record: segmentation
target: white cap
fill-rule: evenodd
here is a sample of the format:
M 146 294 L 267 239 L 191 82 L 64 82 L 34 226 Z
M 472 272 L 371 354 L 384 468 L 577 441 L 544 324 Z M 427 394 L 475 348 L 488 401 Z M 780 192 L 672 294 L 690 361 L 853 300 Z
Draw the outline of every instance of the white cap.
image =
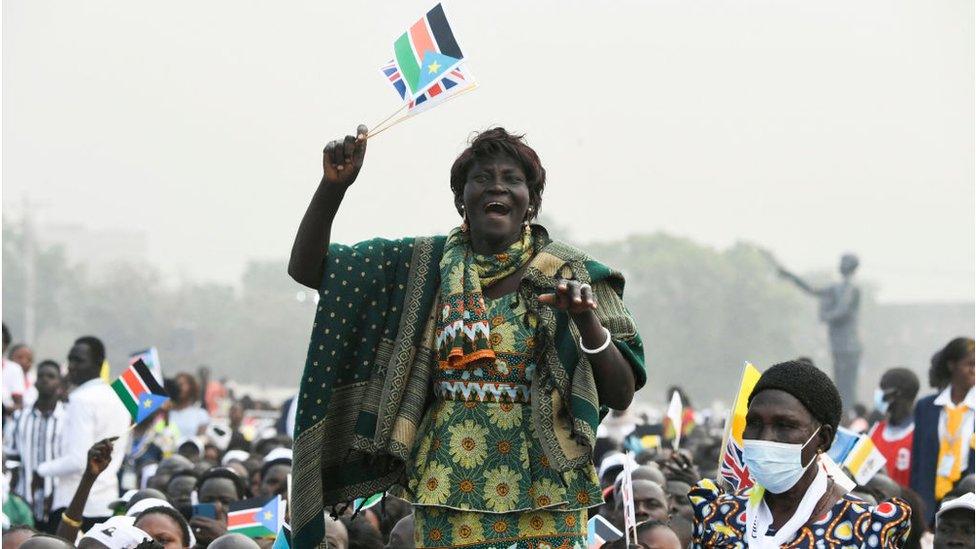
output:
M 114 516 L 104 522 L 95 525 L 85 533 L 83 537 L 98 541 L 110 549 L 132 549 L 144 541 L 153 539 L 150 535 L 133 525 L 134 520 L 130 517 L 124 516 Z
M 293 461 L 293 452 L 290 448 L 279 447 L 271 450 L 265 457 L 263 461 L 264 463 L 268 463 L 272 461 L 283 460 Z
M 621 466 L 628 463 L 632 469 L 636 468 L 637 464 L 633 457 L 629 454 L 617 453 L 608 453 L 601 462 L 598 474 L 599 478 L 603 478 L 605 472 L 610 468 L 616 466 Z
M 958 509 L 967 509 L 970 511 L 976 511 L 976 493 L 969 492 L 957 498 L 949 500 L 944 500 L 936 515 L 936 520 L 947 511 Z
M 157 498 L 146 498 L 138 501 L 126 510 L 126 516 L 134 518 L 142 512 L 150 508 L 157 507 L 162 507 L 175 508 L 168 501 Z
M 229 462 L 234 461 L 244 462 L 250 458 L 250 454 L 243 450 L 235 449 L 226 452 L 221 461 L 221 466 L 226 466 Z

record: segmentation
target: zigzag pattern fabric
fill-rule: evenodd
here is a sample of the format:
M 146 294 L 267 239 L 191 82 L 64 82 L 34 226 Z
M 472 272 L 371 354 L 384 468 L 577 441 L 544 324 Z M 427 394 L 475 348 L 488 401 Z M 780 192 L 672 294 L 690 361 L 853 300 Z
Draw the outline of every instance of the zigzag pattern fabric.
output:
M 439 367 L 443 369 L 457 369 L 477 360 L 495 360 L 495 354 L 490 344 L 490 329 L 482 288 L 515 273 L 531 259 L 533 252 L 533 236 L 530 228 L 526 227 L 520 240 L 514 243 L 503 253 L 488 256 L 476 254 L 472 251 L 468 234 L 455 228 L 448 237 L 440 264 L 441 280 L 440 297 L 441 309 L 438 313 L 435 341 Z

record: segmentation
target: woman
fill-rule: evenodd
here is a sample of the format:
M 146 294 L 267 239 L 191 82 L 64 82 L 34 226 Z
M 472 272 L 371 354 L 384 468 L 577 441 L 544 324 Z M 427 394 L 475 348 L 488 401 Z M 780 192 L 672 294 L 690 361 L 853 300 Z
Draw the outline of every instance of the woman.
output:
M 136 517 L 134 525 L 148 534 L 166 549 L 188 549 L 191 545 L 191 539 L 189 527 L 186 520 L 181 514 L 171 507 L 163 506 L 157 506 L 145 510 Z
M 916 405 L 914 416 L 915 429 L 913 433 L 910 486 L 926 502 L 927 524 L 933 524 L 937 504 L 961 477 L 974 472 L 974 411 L 976 407 L 976 396 L 974 392 L 974 339 L 960 337 L 954 339 L 933 356 L 929 373 L 930 385 L 941 392 L 920 399 Z
M 743 440 L 743 457 L 756 487 L 731 494 L 721 494 L 713 482 L 705 479 L 688 493 L 695 510 L 694 547 L 794 547 L 798 548 L 829 547 L 901 547 L 910 527 L 910 508 L 896 497 L 871 506 L 846 492 L 827 472 L 819 457 L 830 448 L 841 417 L 842 407 L 840 395 L 828 376 L 809 363 L 794 361 L 775 365 L 763 373 L 749 397 Z
M 172 406 L 168 413 L 169 422 L 177 427 L 180 436 L 184 438 L 191 438 L 204 435 L 207 426 L 210 422 L 210 417 L 207 410 L 197 405 L 200 394 L 199 385 L 196 378 L 189 373 L 181 372 L 176 375 L 177 397 L 173 399 Z
M 331 223 L 364 161 L 367 129 L 361 125 L 356 135 L 329 144 L 324 151 L 324 176 L 302 221 L 292 250 L 289 272 L 296 281 L 319 290 L 320 299 L 299 397 L 295 447 L 295 480 L 307 490 L 294 491 L 293 524 L 297 546 L 314 546 L 323 536 L 322 508 L 403 485 L 415 504 L 415 538 L 418 547 L 511 545 L 515 539 L 533 545 L 584 544 L 587 508 L 601 503 L 602 497 L 590 456 L 602 407 L 625 409 L 645 380 L 642 345 L 634 321 L 622 304 L 623 276 L 569 246 L 551 240 L 543 227 L 531 224 L 541 206 L 546 174 L 536 153 L 519 137 L 497 127 L 479 134 L 452 165 L 450 183 L 461 225 L 445 237 L 372 240 L 350 247 L 329 244 Z

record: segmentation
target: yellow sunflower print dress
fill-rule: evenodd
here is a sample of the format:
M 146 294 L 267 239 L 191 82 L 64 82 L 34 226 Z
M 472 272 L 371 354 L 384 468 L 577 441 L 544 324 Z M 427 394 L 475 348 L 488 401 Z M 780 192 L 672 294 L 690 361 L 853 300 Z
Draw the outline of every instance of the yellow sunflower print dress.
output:
M 431 408 L 431 424 L 415 449 L 415 466 L 408 485 L 415 508 L 415 541 L 417 547 L 510 548 L 570 548 L 586 546 L 586 509 L 603 501 L 593 464 L 563 473 L 551 469 L 532 427 L 529 385 L 535 366 L 532 362 L 535 329 L 523 303 L 513 294 L 485 302 L 491 325 L 491 345 L 497 358 L 473 362 L 455 370 L 438 369 L 433 377 L 435 400 Z

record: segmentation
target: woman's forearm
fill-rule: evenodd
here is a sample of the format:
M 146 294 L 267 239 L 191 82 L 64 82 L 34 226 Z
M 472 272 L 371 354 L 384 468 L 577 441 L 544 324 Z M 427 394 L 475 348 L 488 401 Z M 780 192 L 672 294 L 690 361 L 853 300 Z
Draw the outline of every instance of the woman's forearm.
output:
M 319 185 L 304 215 L 295 238 L 288 267 L 288 273 L 297 282 L 313 289 L 318 289 L 323 275 L 323 266 L 330 240 L 331 227 L 347 188 L 343 185 L 326 183 L 324 179 Z
M 587 355 L 591 364 L 600 402 L 614 409 L 621 410 L 626 409 L 632 401 L 635 391 L 635 378 L 630 364 L 615 345 L 611 344 L 598 353 Z M 573 317 L 574 322 L 579 330 L 582 342 L 586 348 L 595 349 L 603 345 L 607 338 L 607 334 L 594 311 L 587 311 Z
M 62 517 L 56 532 L 57 536 L 67 540 L 75 540 L 81 527 L 72 524 L 68 524 L 68 520 L 79 522 L 83 520 L 83 511 L 89 497 L 90 492 L 98 475 L 92 475 L 87 471 L 85 471 L 69 505 L 63 513 L 67 519 Z

